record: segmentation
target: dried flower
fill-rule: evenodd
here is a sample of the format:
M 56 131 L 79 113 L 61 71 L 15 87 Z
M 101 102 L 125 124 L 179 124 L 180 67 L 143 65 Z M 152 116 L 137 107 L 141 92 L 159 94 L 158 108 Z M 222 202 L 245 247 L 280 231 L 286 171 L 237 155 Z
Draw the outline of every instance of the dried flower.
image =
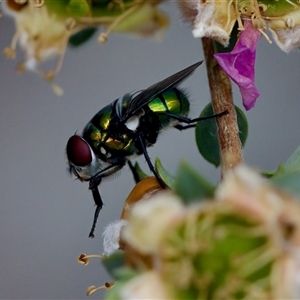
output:
M 14 35 L 10 47 L 4 48 L 4 54 L 9 58 L 14 58 L 17 44 L 18 42 L 25 55 L 25 59 L 24 62 L 20 63 L 17 71 L 22 72 L 25 70 L 29 70 L 37 73 L 49 81 L 55 92 L 60 95 L 64 92 L 52 81 L 61 68 L 63 58 L 69 37 L 77 31 L 68 30 L 66 27 L 65 20 L 58 17 L 52 13 L 44 6 L 36 9 L 35 2 L 27 1 L 25 3 L 19 4 L 12 0 L 6 0 L 3 5 L 7 13 L 14 17 L 16 25 L 16 31 Z M 44 71 L 39 68 L 40 63 L 53 58 L 57 58 L 57 59 L 54 69 L 49 71 Z
M 300 46 L 300 8 L 299 4 L 294 3 L 290 1 L 290 4 L 294 9 L 290 12 L 280 18 L 275 16 L 272 18 L 270 17 L 268 21 L 269 27 L 274 39 L 278 45 L 283 51 L 288 52 Z
M 232 4 L 233 1 L 223 1 L 215 0 L 209 1 L 187 0 L 178 0 L 179 7 L 180 7 L 184 17 L 187 20 L 192 23 L 192 32 L 195 38 L 204 37 L 208 37 L 213 39 L 226 46 L 228 45 L 232 29 L 236 20 L 235 10 Z
M 194 37 L 209 37 L 226 46 L 228 45 L 231 33 L 235 22 L 238 21 L 239 30 L 244 30 L 243 22 L 247 20 L 251 21 L 254 27 L 270 41 L 265 32 L 268 26 L 271 30 L 276 41 L 283 51 L 287 51 L 300 46 L 300 37 L 298 33 L 300 24 L 300 7 L 299 2 L 290 0 L 273 1 L 259 0 L 234 0 L 222 1 L 216 0 L 208 1 L 186 0 L 181 0 L 178 2 L 184 16 L 192 25 L 192 30 Z
M 53 82 L 61 67 L 63 59 L 68 43 L 70 37 L 76 33 L 86 28 L 102 26 L 107 30 L 101 33 L 98 39 L 101 44 L 105 42 L 111 32 L 127 33 L 144 37 L 150 37 L 155 36 L 159 38 L 163 35 L 169 24 L 169 20 L 166 14 L 157 9 L 156 6 L 162 0 L 152 1 L 144 0 L 139 2 L 133 1 L 108 1 L 104 3 L 84 1 L 68 1 L 36 0 L 8 0 L 3 2 L 4 12 L 14 18 L 16 26 L 16 31 L 12 39 L 11 46 L 4 48 L 4 53 L 7 58 L 15 59 L 17 43 L 25 54 L 25 60 L 18 65 L 18 73 L 27 70 L 35 72 L 43 77 L 49 82 L 56 93 L 60 95 L 63 93 L 62 89 Z M 45 71 L 41 69 L 41 63 L 51 59 L 56 59 L 55 67 L 51 70 Z
M 228 46 L 234 24 L 237 22 L 241 34 L 232 52 L 230 53 L 219 53 L 215 56 L 220 65 L 226 73 L 239 87 L 242 95 L 244 107 L 248 110 L 254 106 L 259 93 L 254 83 L 254 71 L 256 47 L 261 34 L 265 37 L 269 43 L 273 43 L 265 32 L 268 26 L 274 38 L 274 39 L 282 50 L 287 52 L 300 46 L 300 6 L 299 1 L 284 0 L 278 1 L 254 0 L 234 0 L 222 1 L 214 0 L 210 1 L 180 0 L 179 3 L 184 16 L 192 25 L 192 30 L 194 37 L 208 37 L 213 39 L 225 46 Z

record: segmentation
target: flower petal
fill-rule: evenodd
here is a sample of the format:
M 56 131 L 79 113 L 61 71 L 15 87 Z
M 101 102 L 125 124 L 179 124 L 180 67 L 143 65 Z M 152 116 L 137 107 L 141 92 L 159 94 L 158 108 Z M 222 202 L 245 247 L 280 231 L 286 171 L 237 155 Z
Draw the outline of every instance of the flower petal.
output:
M 256 54 L 256 47 L 258 42 L 261 35 L 259 31 L 255 29 L 250 21 L 245 21 L 244 24 L 245 30 L 241 34 L 234 48 L 231 52 L 227 53 L 219 53 L 214 55 L 215 58 L 224 71 L 239 87 L 242 95 L 244 107 L 248 110 L 254 106 L 257 98 L 260 94 L 254 83 L 254 69 Z

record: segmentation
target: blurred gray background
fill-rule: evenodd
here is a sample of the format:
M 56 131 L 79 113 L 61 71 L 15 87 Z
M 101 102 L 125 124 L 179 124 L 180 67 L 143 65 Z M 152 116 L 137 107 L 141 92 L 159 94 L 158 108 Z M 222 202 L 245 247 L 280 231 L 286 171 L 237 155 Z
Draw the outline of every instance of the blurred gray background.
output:
M 81 253 L 102 253 L 101 236 L 102 228 L 109 222 L 119 217 L 123 202 L 134 185 L 130 171 L 126 166 L 119 175 L 101 184 L 101 191 L 105 204 L 98 221 L 95 239 L 87 239 L 94 212 L 94 205 L 88 185 L 75 180 L 68 175 L 66 161 L 65 146 L 68 139 L 76 130 L 80 132 L 93 115 L 102 107 L 127 92 L 144 88 L 202 59 L 203 55 L 200 41 L 193 38 L 188 25 L 182 23 L 176 3 L 172 1 L 160 7 L 171 15 L 171 26 L 162 42 L 140 39 L 132 39 L 127 36 L 111 35 L 106 45 L 99 45 L 95 38 L 83 47 L 67 51 L 61 71 L 56 81 L 65 91 L 63 97 L 57 97 L 42 79 L 31 73 L 20 75 L 15 74 L 15 66 L 20 57 L 14 61 L 7 60 L 2 54 L 0 66 L 0 191 L 0 299 L 85 299 L 85 288 L 90 285 L 100 285 L 109 279 L 100 262 L 94 259 L 86 268 L 78 264 L 75 259 Z M 250 126 L 249 137 L 244 150 L 245 161 L 250 165 L 265 170 L 273 170 L 293 152 L 300 143 L 299 51 L 288 54 L 282 53 L 276 44 L 270 45 L 262 38 L 258 48 L 256 66 L 256 81 L 261 94 L 254 109 L 246 113 Z M 209 164 L 198 154 L 194 141 L 194 130 L 182 132 L 170 130 L 162 134 L 154 148 L 148 149 L 152 159 L 159 156 L 163 164 L 174 175 L 180 160 L 184 158 L 216 184 L 219 180 L 219 170 Z M 181 85 L 189 91 L 192 103 L 191 117 L 196 117 L 210 99 L 205 67 L 201 67 Z M 0 20 L 0 50 L 8 46 L 15 29 L 13 20 L 4 15 Z M 234 87 L 235 103 L 242 108 L 239 91 Z M 103 298 L 103 293 L 99 292 L 90 299 Z M 146 169 L 143 158 L 137 160 Z

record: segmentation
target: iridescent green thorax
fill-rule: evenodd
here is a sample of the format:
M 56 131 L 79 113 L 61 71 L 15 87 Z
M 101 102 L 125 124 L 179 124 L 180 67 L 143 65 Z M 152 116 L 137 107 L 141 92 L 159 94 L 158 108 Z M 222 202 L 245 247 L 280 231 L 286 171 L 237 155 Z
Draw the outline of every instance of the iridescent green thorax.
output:
M 167 113 L 178 116 L 186 116 L 189 111 L 189 102 L 185 93 L 177 88 L 172 88 L 158 95 L 158 96 L 141 108 L 141 110 L 134 115 L 138 121 L 138 125 L 135 130 L 131 130 L 127 127 L 127 123 L 120 121 L 130 104 L 134 96 L 127 94 L 108 105 L 99 111 L 86 126 L 83 133 L 83 137 L 89 144 L 97 156 L 104 160 L 109 160 L 110 158 L 130 156 L 134 154 L 140 154 L 141 149 L 137 148 L 136 131 L 141 132 L 146 138 L 145 142 L 147 147 L 154 144 L 158 135 L 161 130 L 178 122 L 173 120 L 170 116 L 163 114 Z
M 107 106 L 106 106 L 98 112 L 86 126 L 84 129 L 83 133 L 83 137 L 90 145 L 95 153 L 97 154 L 99 150 L 101 143 L 106 139 L 112 115 L 113 110 L 112 109 L 112 104 L 111 104 Z
M 118 122 L 118 118 L 116 112 L 116 101 L 108 105 L 99 111 L 86 126 L 83 132 L 83 138 L 89 143 L 96 155 L 101 157 L 101 159 L 106 160 L 111 157 L 121 156 L 125 156 L 133 154 L 134 150 L 133 145 L 134 142 L 131 136 L 126 127 Z M 128 98 L 124 99 L 122 103 L 125 108 L 128 104 Z

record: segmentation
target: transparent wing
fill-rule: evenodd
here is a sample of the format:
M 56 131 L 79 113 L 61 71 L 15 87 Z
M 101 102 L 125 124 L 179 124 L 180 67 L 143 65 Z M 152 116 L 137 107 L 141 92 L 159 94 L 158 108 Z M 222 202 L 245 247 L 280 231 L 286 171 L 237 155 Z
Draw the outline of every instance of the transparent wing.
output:
M 193 72 L 195 69 L 203 63 L 203 61 L 200 61 L 184 69 L 157 83 L 152 85 L 148 88 L 142 91 L 135 97 L 132 100 L 127 107 L 120 121 L 125 122 L 145 105 L 150 102 L 156 97 L 160 94 L 169 89 L 177 85 Z

